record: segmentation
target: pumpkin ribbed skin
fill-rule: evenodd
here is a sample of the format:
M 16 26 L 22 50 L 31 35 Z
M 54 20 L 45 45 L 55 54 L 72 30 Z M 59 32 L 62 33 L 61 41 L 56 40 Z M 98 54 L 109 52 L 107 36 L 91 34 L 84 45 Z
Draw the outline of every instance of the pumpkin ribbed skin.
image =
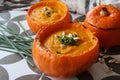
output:
M 99 5 L 101 6 L 97 6 L 90 10 L 86 15 L 85 23 L 86 22 L 87 22 L 92 25 L 93 25 L 98 28 L 103 29 L 113 29 L 120 28 L 120 22 L 119 24 L 120 20 L 120 17 L 119 19 L 120 15 L 120 10 L 117 8 L 111 5 Z M 109 14 L 105 16 L 101 16 L 100 13 L 100 12 L 102 8 L 106 8 L 108 13 Z
M 119 36 L 120 32 L 120 25 L 119 21 L 120 23 L 120 19 L 119 16 L 120 18 L 120 13 L 119 9 L 111 5 L 101 5 L 97 6 L 91 10 L 86 14 L 86 17 L 84 21 L 84 26 L 88 28 L 90 30 L 94 32 L 95 32 L 95 34 L 98 38 L 101 46 L 106 48 L 110 48 L 111 47 L 120 45 L 120 34 Z M 106 8 L 107 10 L 108 15 L 102 16 L 101 17 L 100 12 L 102 8 Z
M 62 2 L 55 0 L 57 1 L 41 1 L 37 3 L 36 3 L 29 8 L 27 14 L 27 22 L 31 30 L 35 33 L 37 33 L 37 31 L 46 25 L 49 24 L 53 23 L 54 22 L 45 23 L 39 22 L 41 21 L 38 22 L 32 19 L 30 15 L 31 15 L 32 11 L 37 8 L 43 6 L 47 6 L 52 7 L 50 6 L 54 7 L 52 6 L 57 6 L 60 8 L 56 10 L 63 10 L 65 11 L 61 13 L 63 14 L 65 15 L 63 15 L 58 19 L 53 22 L 65 21 L 68 22 L 66 21 L 70 21 L 70 14 L 67 6 Z
M 119 36 L 120 32 L 120 29 L 110 30 L 106 30 L 98 29 L 89 24 L 90 23 L 85 22 L 84 25 L 90 30 L 96 33 L 94 34 L 98 37 L 100 45 L 101 46 L 105 48 L 109 48 L 115 46 L 119 46 L 120 44 L 120 34 Z
M 98 56 L 99 48 L 99 44 L 98 39 L 93 35 L 94 34 L 84 28 L 80 23 L 72 22 L 67 23 L 61 22 L 54 24 L 48 26 L 42 30 L 37 33 L 33 43 L 32 50 L 33 58 L 36 65 L 41 71 L 50 76 L 55 77 L 62 77 L 60 78 L 69 77 L 75 75 L 81 72 L 85 71 L 89 68 L 95 63 Z M 94 37 L 93 43 L 91 40 L 92 43 L 92 46 L 87 49 L 81 53 L 76 53 L 76 55 L 72 55 L 72 52 L 67 54 L 59 54 L 51 52 L 48 48 L 45 47 L 44 43 L 45 43 L 44 41 L 47 36 L 48 38 L 48 34 L 55 33 L 53 32 L 61 29 L 65 29 L 65 28 L 69 29 L 70 28 L 78 30 L 76 31 L 81 31 L 81 30 L 85 32 L 85 33 L 89 33 L 86 35 L 91 39 Z M 81 27 L 83 28 L 78 28 Z M 77 51 L 77 48 L 76 49 Z

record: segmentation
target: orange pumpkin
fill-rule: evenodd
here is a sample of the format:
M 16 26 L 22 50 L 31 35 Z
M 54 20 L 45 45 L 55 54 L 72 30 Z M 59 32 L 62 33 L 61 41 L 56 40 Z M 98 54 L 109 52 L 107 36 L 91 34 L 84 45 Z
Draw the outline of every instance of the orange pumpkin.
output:
M 27 18 L 27 22 L 30 28 L 33 32 L 37 33 L 37 31 L 43 27 L 48 24 L 50 24 L 54 22 L 64 21 L 68 22 L 66 21 L 70 21 L 70 14 L 68 8 L 65 4 L 61 2 L 56 0 L 57 1 L 41 1 L 31 6 L 29 10 L 28 9 Z
M 119 9 L 111 5 L 101 5 L 97 6 L 89 11 L 86 15 L 86 17 L 84 23 L 85 27 L 86 27 L 92 31 L 96 33 L 95 34 L 98 38 L 100 42 L 100 45 L 103 47 L 107 48 L 115 46 L 120 45 L 120 20 L 119 16 L 120 18 L 120 13 Z
M 99 48 L 99 44 L 98 39 L 94 36 L 92 32 L 84 28 L 82 24 L 78 22 L 59 22 L 47 26 L 42 29 L 36 34 L 36 38 L 34 40 L 32 48 L 33 59 L 36 65 L 41 71 L 50 76 L 55 77 L 61 77 L 59 78 L 69 77 L 77 74 L 87 70 L 89 68 L 95 63 L 98 56 Z M 68 44 L 67 42 L 68 40 Z

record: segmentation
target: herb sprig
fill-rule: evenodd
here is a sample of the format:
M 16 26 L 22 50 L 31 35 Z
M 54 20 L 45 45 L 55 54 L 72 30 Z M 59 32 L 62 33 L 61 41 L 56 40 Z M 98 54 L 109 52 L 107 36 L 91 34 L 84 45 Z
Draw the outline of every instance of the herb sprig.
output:
M 78 45 L 78 42 L 71 37 L 66 37 L 58 36 L 58 38 L 61 44 L 68 45 L 72 45 L 70 46 L 74 45 L 76 45 L 74 46 Z
M 32 58 L 31 49 L 31 45 L 33 41 L 33 38 L 28 34 L 30 33 L 25 32 L 25 31 L 24 27 L 19 23 L 21 22 L 18 22 L 19 26 L 23 29 L 26 35 L 22 36 L 24 35 L 21 35 L 11 28 L 10 28 L 5 25 L 0 23 L 0 50 L 2 50 L 16 53 L 17 54 L 24 59 L 26 59 L 26 60 L 30 65 L 34 67 L 34 64 L 27 58 Z

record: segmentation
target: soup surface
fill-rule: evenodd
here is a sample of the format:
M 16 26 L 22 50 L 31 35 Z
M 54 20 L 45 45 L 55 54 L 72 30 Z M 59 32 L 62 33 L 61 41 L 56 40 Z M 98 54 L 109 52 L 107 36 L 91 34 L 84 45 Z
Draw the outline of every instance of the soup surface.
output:
M 36 8 L 32 11 L 31 15 L 30 15 L 33 20 L 39 23 L 51 23 L 58 20 L 62 18 L 65 14 L 62 14 L 66 12 L 63 8 L 62 10 L 62 5 L 61 7 L 56 5 L 57 6 L 53 5 L 55 6 L 41 6 Z
M 79 31 L 79 29 L 72 28 L 68 28 L 70 29 L 59 30 L 51 34 L 45 39 L 44 43 L 45 47 L 54 53 L 60 54 L 71 55 L 83 54 L 87 51 L 89 51 L 90 47 L 93 46 L 95 46 L 93 45 L 97 42 L 96 38 L 90 36 L 94 36 L 93 35 L 91 32 L 87 31 L 85 33 L 84 29 Z M 82 26 L 81 30 L 83 28 Z

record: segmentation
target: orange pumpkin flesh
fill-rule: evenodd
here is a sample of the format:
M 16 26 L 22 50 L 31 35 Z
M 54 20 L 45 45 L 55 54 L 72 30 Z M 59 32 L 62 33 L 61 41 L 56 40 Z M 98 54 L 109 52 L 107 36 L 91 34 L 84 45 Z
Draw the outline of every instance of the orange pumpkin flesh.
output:
M 107 48 L 115 46 L 120 45 L 120 34 L 119 36 L 120 32 L 120 25 L 119 21 L 120 23 L 120 19 L 119 16 L 120 18 L 120 13 L 119 9 L 118 9 L 115 7 L 111 5 L 101 5 L 97 6 L 91 10 L 86 14 L 86 17 L 84 23 L 85 27 L 86 27 L 92 31 L 96 33 L 95 34 L 98 38 L 100 42 L 100 45 L 103 47 Z M 103 9 L 105 10 L 102 10 Z
M 28 11 L 27 16 L 27 22 L 30 28 L 33 32 L 38 33 L 36 32 L 47 24 L 50 24 L 54 22 L 65 21 L 70 21 L 70 16 L 68 8 L 65 4 L 59 1 L 41 1 L 37 3 L 33 5 L 32 5 Z
M 34 61 L 36 65 L 41 71 L 50 76 L 55 77 L 61 77 L 61 78 L 65 77 L 69 77 L 77 74 L 86 70 L 92 66 L 92 65 L 96 60 L 98 56 L 99 49 L 99 45 L 98 40 L 91 32 L 83 27 L 81 23 L 75 22 L 68 22 L 66 23 L 62 22 L 58 22 L 60 23 L 55 23 L 45 27 L 45 28 L 41 30 L 36 34 L 36 38 L 34 40 L 32 48 L 32 52 Z M 59 41 L 58 43 L 56 42 L 56 38 L 52 36 L 57 35 L 63 31 L 68 32 L 73 32 L 77 33 L 80 38 L 80 40 L 79 45 L 75 46 L 67 46 L 67 48 L 63 49 L 63 51 L 61 49 Z M 61 53 L 59 54 L 54 51 L 58 49 L 61 50 Z M 57 45 L 57 46 L 55 47 L 56 43 Z M 57 47 L 58 47 L 57 49 L 55 48 Z M 64 52 L 65 49 L 66 52 Z

